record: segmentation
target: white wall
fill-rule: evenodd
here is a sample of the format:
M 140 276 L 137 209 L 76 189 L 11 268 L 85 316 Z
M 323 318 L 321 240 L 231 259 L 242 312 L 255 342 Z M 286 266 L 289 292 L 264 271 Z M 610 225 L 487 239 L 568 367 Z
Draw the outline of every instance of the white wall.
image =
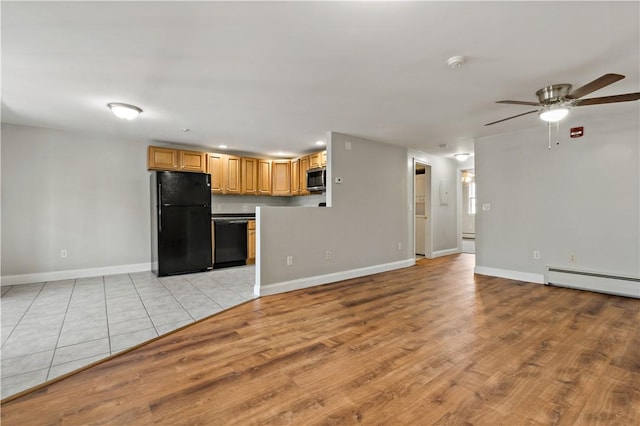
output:
M 504 274 L 540 282 L 547 265 L 607 273 L 640 276 L 640 113 L 637 105 L 618 114 L 607 113 L 608 106 L 601 107 L 602 115 L 587 121 L 574 118 L 562 123 L 560 145 L 547 150 L 547 129 L 543 123 L 531 130 L 477 139 L 475 144 L 475 159 L 478 205 L 476 221 L 476 257 L 477 271 L 491 275 Z M 569 127 L 584 126 L 586 135 L 578 139 L 568 138 Z M 533 260 L 533 250 L 541 250 L 541 260 Z M 482 211 L 482 203 L 491 203 L 491 211 Z M 570 262 L 570 254 L 577 256 L 574 264 Z
M 150 262 L 150 239 L 149 174 L 146 170 L 147 142 L 126 140 L 117 137 L 61 131 L 8 124 L 2 124 L 1 188 L 2 192 L 2 231 L 1 264 L 3 277 L 27 274 L 35 274 L 48 272 L 127 265 L 143 268 Z M 68 258 L 60 258 L 61 248 L 68 251 Z

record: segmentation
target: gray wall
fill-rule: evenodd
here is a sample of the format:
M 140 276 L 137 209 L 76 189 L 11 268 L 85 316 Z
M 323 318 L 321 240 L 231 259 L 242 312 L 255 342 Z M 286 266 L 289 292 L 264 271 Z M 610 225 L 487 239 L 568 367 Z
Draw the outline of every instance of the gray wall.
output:
M 476 263 L 478 267 L 495 268 L 544 275 L 546 265 L 570 267 L 576 269 L 640 276 L 640 152 L 639 109 L 637 105 L 623 114 L 613 114 L 604 109 L 614 106 L 602 106 L 601 115 L 586 120 L 575 117 L 562 123 L 560 145 L 548 150 L 547 129 L 543 123 L 531 130 L 477 139 L 475 145 L 475 156 L 478 208 L 476 219 Z M 585 135 L 578 139 L 568 139 L 569 127 L 585 126 Z M 541 250 L 541 260 L 533 260 L 533 250 Z M 482 203 L 491 203 L 491 211 L 482 211 Z M 577 256 L 574 264 L 570 260 L 570 254 Z
M 336 133 L 332 133 L 328 153 L 331 180 L 341 176 L 343 184 L 333 184 L 326 200 L 332 207 L 322 208 L 303 207 L 295 208 L 259 207 L 259 234 L 260 282 L 263 287 L 274 284 L 405 260 L 413 258 L 413 248 L 407 237 L 408 221 L 408 179 L 411 175 L 407 164 L 407 149 Z M 295 262 L 290 266 L 286 265 L 286 256 L 293 256 Z M 325 250 L 333 252 L 331 261 L 325 260 Z M 351 142 L 351 150 L 345 148 L 345 142 Z
M 145 263 L 150 262 L 149 197 L 149 181 L 146 169 L 147 143 L 94 134 L 85 134 L 6 124 L 2 124 L 1 188 L 2 192 L 2 235 L 1 258 L 2 276 Z M 68 249 L 68 258 L 60 258 L 60 249 Z

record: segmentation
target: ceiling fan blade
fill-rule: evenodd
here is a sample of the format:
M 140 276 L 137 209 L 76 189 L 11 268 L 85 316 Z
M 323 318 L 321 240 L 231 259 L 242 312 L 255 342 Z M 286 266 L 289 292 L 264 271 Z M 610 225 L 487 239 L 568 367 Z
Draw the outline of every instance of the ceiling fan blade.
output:
M 575 106 L 584 106 L 591 105 L 613 103 L 640 100 L 640 92 L 637 93 L 631 93 L 618 95 L 593 98 L 584 99 L 576 101 Z
M 595 91 L 605 87 L 622 79 L 626 76 L 618 74 L 613 74 L 609 73 L 602 76 L 585 85 L 574 90 L 568 95 L 566 97 L 569 99 L 577 99 Z
M 502 100 L 500 101 L 496 101 L 496 103 L 505 104 L 528 105 L 531 106 L 539 106 L 539 103 L 534 102 L 520 101 L 506 100 Z
M 528 112 L 527 112 L 513 116 L 503 119 L 489 123 L 483 125 L 486 126 L 487 126 L 502 122 L 508 120 L 519 117 L 537 112 L 539 111 L 537 110 L 533 110 Z

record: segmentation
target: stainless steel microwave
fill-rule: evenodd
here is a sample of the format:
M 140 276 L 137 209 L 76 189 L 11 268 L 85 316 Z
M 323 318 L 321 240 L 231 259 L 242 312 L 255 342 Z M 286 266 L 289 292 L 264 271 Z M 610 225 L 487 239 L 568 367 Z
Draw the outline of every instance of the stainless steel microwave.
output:
M 314 168 L 307 171 L 306 181 L 307 185 L 307 190 L 310 192 L 324 192 L 326 189 L 326 168 Z

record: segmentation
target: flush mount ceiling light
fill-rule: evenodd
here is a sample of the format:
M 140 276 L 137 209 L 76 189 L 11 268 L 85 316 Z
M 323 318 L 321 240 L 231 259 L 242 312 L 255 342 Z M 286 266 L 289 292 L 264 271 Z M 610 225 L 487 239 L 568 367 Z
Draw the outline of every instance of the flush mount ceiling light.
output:
M 539 117 L 543 120 L 551 123 L 553 122 L 557 122 L 561 120 L 567 116 L 569 112 L 569 108 L 561 104 L 553 104 L 542 109 L 539 113 Z
M 228 147 L 228 146 L 224 144 L 221 144 L 217 146 L 222 149 L 227 149 Z
M 459 161 L 465 161 L 468 157 L 469 159 L 470 154 L 471 153 L 458 153 L 453 156 Z
M 320 146 L 324 146 L 325 144 L 326 143 L 322 140 L 319 140 L 315 142 L 315 145 Z
M 113 113 L 113 114 L 122 119 L 131 120 L 137 117 L 141 112 L 142 114 L 142 109 L 136 106 L 128 104 L 122 103 L 109 103 L 107 105 Z

